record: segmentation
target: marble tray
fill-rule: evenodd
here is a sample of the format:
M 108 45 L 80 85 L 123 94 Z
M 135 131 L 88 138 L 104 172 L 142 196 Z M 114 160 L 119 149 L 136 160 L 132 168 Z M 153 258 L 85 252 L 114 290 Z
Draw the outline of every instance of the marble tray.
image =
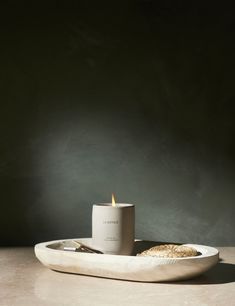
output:
M 186 244 L 193 247 L 198 251 L 199 255 L 194 257 L 174 258 L 164 258 L 144 257 L 134 256 L 138 253 L 155 245 L 164 244 L 157 242 L 136 240 L 133 256 L 123 256 L 117 255 L 97 254 L 76 252 L 64 251 L 63 248 L 73 246 L 73 240 L 79 241 L 88 246 L 92 247 L 92 238 L 78 238 L 74 239 L 59 240 L 40 243 L 35 246 L 35 253 L 40 262 L 52 270 L 71 273 L 110 278 L 135 281 L 154 282 L 175 281 L 189 279 L 197 276 L 205 272 L 217 263 L 219 258 L 219 253 L 217 249 L 208 246 L 192 244 Z

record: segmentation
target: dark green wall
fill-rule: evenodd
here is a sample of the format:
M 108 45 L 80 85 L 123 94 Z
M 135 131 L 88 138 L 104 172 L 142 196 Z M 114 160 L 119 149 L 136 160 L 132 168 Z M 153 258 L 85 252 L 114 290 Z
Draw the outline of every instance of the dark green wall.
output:
M 76 237 L 86 237 L 91 235 L 91 212 L 93 203 L 110 201 L 111 193 L 115 193 L 118 201 L 136 203 L 136 236 L 143 239 L 221 245 L 234 244 L 235 162 L 235 80 L 234 69 L 235 65 L 234 16 L 232 10 L 217 8 L 213 10 L 156 5 L 150 1 L 137 1 L 131 5 L 127 2 L 106 5 L 102 2 L 81 1 L 63 5 L 35 5 L 30 7 L 23 3 L 1 9 L 0 88 L 0 172 L 1 204 L 0 241 L 2 245 L 33 244 L 40 241 Z

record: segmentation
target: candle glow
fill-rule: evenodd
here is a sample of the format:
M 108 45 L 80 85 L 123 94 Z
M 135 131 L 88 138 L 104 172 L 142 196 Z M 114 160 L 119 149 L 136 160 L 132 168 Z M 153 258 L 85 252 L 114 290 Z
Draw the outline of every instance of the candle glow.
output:
M 112 206 L 115 207 L 116 207 L 116 204 L 114 194 L 112 192 Z

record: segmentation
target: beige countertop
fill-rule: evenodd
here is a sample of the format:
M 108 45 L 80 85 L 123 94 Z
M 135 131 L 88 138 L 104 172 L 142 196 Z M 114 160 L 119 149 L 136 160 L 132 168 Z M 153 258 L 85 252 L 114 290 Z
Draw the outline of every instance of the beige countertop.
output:
M 118 305 L 123 306 L 138 305 L 143 306 L 160 305 L 167 305 L 171 306 L 178 305 L 195 305 L 199 306 L 212 305 L 222 305 L 231 306 L 235 305 L 235 247 L 219 247 L 221 261 L 213 268 L 203 275 L 195 279 L 183 282 L 167 283 L 143 283 L 100 278 L 62 273 L 49 270 L 45 267 L 35 258 L 33 248 L 28 247 L 20 248 L 0 248 L 0 306 L 6 306 L 23 305 L 21 306 L 54 305 L 80 305 L 109 306 Z

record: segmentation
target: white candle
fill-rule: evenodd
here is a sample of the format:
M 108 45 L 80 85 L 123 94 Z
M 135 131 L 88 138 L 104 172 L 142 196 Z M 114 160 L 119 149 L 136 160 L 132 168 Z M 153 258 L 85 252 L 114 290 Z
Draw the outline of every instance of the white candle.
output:
M 93 205 L 92 218 L 92 244 L 94 248 L 99 250 L 107 254 L 131 255 L 133 249 L 135 236 L 135 208 L 133 204 L 121 203 L 115 203 L 114 197 L 112 194 L 112 203 L 102 203 Z

